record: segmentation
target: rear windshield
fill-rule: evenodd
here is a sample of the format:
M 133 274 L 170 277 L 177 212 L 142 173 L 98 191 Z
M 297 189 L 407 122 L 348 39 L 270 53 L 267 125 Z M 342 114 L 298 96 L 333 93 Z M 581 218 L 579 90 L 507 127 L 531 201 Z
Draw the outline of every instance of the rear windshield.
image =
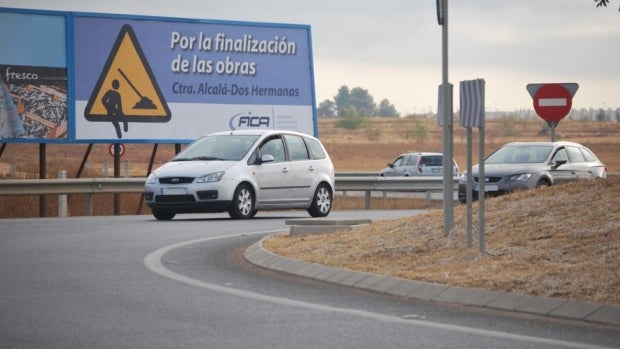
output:
M 443 164 L 443 160 L 442 156 L 423 156 L 422 159 L 422 165 L 425 166 L 442 166 Z

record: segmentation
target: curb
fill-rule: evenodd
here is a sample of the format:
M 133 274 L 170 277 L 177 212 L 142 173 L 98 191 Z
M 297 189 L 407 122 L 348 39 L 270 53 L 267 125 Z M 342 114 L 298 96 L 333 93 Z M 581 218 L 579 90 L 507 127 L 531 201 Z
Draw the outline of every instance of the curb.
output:
M 542 297 L 513 293 L 458 287 L 386 276 L 331 267 L 290 258 L 275 254 L 263 248 L 263 241 L 270 236 L 266 236 L 248 248 L 244 253 L 245 260 L 253 264 L 268 269 L 341 285 L 386 294 L 424 300 L 458 304 L 496 309 L 524 313 L 620 326 L 620 306 L 572 301 L 559 298 Z

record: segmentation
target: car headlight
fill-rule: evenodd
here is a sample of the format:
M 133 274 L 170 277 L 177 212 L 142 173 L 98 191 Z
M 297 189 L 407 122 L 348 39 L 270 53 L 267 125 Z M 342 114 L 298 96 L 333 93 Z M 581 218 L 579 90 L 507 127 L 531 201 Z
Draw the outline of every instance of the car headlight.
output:
M 462 173 L 459 177 L 459 182 L 464 183 L 468 182 L 467 181 L 468 176 L 466 172 Z
M 516 174 L 509 177 L 509 180 L 514 181 L 522 181 L 524 182 L 530 179 L 532 175 L 532 173 L 525 173 L 521 174 Z
M 221 180 L 225 173 L 224 171 L 219 171 L 221 172 L 215 172 L 206 174 L 196 179 L 196 183 L 217 182 Z
M 146 184 L 155 184 L 157 182 L 157 178 L 155 174 L 151 173 L 147 178 L 146 180 Z

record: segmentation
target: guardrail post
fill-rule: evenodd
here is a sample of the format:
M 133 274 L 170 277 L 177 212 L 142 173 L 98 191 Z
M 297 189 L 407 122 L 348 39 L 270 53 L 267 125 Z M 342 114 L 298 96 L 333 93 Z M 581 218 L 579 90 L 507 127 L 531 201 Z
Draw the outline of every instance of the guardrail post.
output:
M 370 209 L 371 207 L 371 191 L 367 190 L 366 192 L 365 190 L 365 207 L 366 209 Z
M 90 194 L 86 194 L 85 201 L 86 201 L 85 206 L 86 204 L 85 210 L 86 208 L 86 214 L 87 216 L 91 216 L 93 215 L 92 204 L 92 194 L 88 193 Z
M 58 216 L 61 217 L 67 217 L 68 210 L 67 205 L 67 195 L 65 194 L 60 194 L 62 195 L 58 195 Z M 60 170 L 59 173 L 58 178 L 61 179 L 66 179 L 67 174 L 67 170 Z

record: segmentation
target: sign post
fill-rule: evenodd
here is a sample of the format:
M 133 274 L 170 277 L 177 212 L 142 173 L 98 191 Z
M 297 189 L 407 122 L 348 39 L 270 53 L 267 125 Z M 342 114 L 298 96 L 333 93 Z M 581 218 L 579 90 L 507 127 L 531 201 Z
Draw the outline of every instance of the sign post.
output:
M 541 118 L 545 120 L 551 129 L 551 141 L 555 141 L 555 129 L 560 120 L 564 118 L 570 111 L 572 107 L 572 99 L 578 88 L 578 83 L 548 83 L 546 84 L 528 84 L 526 88 L 533 99 L 533 105 L 536 112 Z
M 484 137 L 485 115 L 485 82 L 483 79 L 460 81 L 460 119 L 461 125 L 467 129 L 467 176 L 466 193 L 467 215 L 467 248 L 472 247 L 472 212 L 473 190 L 472 159 L 472 127 L 479 127 L 479 171 L 478 175 L 479 225 L 479 251 L 484 252 L 485 248 L 484 233 L 485 221 L 484 216 L 485 200 L 484 177 L 484 160 L 485 156 Z

